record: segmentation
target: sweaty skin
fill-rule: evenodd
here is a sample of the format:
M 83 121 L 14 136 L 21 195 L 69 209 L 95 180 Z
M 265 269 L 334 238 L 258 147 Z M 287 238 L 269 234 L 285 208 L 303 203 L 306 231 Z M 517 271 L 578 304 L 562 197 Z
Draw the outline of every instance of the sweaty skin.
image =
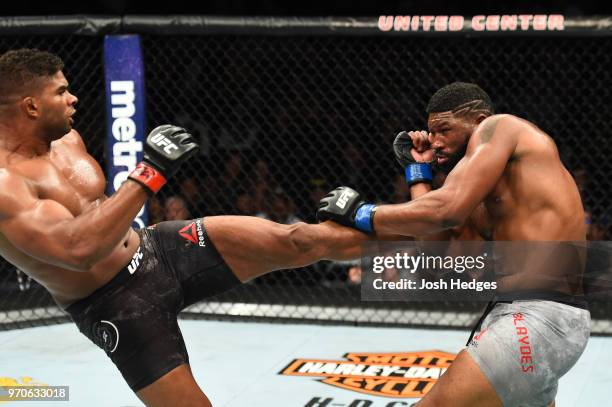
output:
M 104 195 L 105 179 L 99 164 L 87 153 L 78 132 L 73 130 L 60 139 L 53 141 L 47 154 L 30 158 L 4 148 L 0 148 L 0 200 L 8 207 L 8 200 L 24 210 L 17 218 L 4 215 L 0 225 L 0 255 L 45 287 L 60 306 L 65 307 L 76 300 L 87 296 L 110 280 L 123 265 L 127 264 L 140 242 L 137 234 L 131 228 L 124 231 L 122 240 L 111 249 L 108 255 L 83 270 L 68 261 L 44 259 L 37 251 L 37 244 L 46 245 L 35 234 L 44 232 L 44 218 L 61 218 L 67 221 L 72 217 L 85 216 L 99 207 L 108 198 Z M 40 225 L 23 225 L 22 218 L 31 216 L 34 221 L 42 221 Z M 85 228 L 83 236 L 74 236 L 74 239 L 89 239 L 88 233 L 95 235 L 95 231 Z M 8 230 L 14 242 L 28 242 L 18 247 L 9 241 L 4 234 Z
M 68 91 L 68 82 L 61 71 L 43 80 L 39 90 L 31 92 L 33 96 L 0 106 L 0 255 L 45 287 L 60 306 L 65 307 L 76 300 L 87 296 L 112 278 L 129 260 L 139 244 L 139 239 L 129 225 L 148 196 L 137 183 L 127 182 L 115 196 L 107 201 L 104 192 L 106 182 L 100 166 L 87 152 L 79 134 L 72 127 L 77 98 Z
M 488 236 L 495 241 L 557 242 L 562 241 L 585 242 L 585 232 L 582 202 L 575 182 L 560 160 L 557 148 L 550 137 L 531 123 L 511 115 L 494 115 L 484 119 L 473 131 L 462 129 L 462 120 L 449 112 L 429 114 L 430 145 L 437 153 L 438 163 L 443 165 L 453 153 L 461 149 L 461 144 L 467 141 L 466 153 L 449 174 L 442 187 L 405 204 L 379 206 L 374 217 L 374 229 L 381 234 L 396 234 L 412 236 L 430 235 L 468 222 L 478 228 L 480 236 Z M 571 250 L 561 250 L 561 254 L 556 253 L 547 257 L 534 258 L 527 256 L 517 259 L 500 273 L 499 286 L 500 291 L 527 289 L 546 289 L 576 294 L 579 277 L 583 271 Z M 457 129 L 466 135 L 449 134 Z M 556 261 L 545 267 L 552 255 Z M 564 262 L 560 259 L 572 260 Z

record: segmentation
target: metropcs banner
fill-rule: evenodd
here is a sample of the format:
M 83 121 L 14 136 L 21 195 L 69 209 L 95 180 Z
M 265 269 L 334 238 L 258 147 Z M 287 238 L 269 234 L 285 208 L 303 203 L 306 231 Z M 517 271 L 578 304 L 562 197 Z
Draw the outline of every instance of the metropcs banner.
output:
M 107 140 L 106 149 L 108 182 L 106 192 L 110 196 L 118 189 L 136 165 L 143 157 L 143 144 L 145 137 L 145 98 L 143 61 L 139 35 L 105 36 L 104 49 L 105 81 L 107 113 Z M 141 228 L 147 225 L 146 204 L 140 211 L 134 221 L 134 227 Z

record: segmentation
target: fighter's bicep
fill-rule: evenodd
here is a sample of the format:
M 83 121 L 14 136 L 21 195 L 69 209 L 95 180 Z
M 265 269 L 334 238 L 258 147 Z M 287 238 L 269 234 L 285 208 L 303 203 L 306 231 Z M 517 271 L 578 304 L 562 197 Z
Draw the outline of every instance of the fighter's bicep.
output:
M 61 260 L 65 251 L 63 248 L 66 243 L 66 228 L 62 225 L 73 218 L 72 214 L 64 207 L 56 202 L 48 200 L 41 200 L 17 213 L 3 219 L 0 223 L 0 232 L 16 247 L 25 253 L 41 260 L 50 261 L 54 259 Z
M 447 178 L 443 187 L 456 187 L 471 195 L 475 190 L 489 191 L 497 182 L 501 176 L 510 157 L 513 150 L 508 148 L 500 148 L 491 144 L 481 144 L 469 156 L 465 156 Z
M 32 257 L 55 264 L 65 264 L 65 250 L 61 249 L 66 244 L 67 230 L 64 224 L 75 217 L 64 206 L 52 200 L 40 199 L 26 189 L 28 187 L 16 182 L 12 182 L 13 193 L 0 195 L 0 231 L 9 242 L 21 251 Z
M 503 174 L 507 164 L 516 148 L 516 135 L 497 126 L 497 122 L 494 122 L 474 134 L 466 155 L 449 174 L 442 189 L 453 192 L 453 204 L 457 207 L 457 211 L 466 216 L 473 211 L 476 207 L 493 189 Z

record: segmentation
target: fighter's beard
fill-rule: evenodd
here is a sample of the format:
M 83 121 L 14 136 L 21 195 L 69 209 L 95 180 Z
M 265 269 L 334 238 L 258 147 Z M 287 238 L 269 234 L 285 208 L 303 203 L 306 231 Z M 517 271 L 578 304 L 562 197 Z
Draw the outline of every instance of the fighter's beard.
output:
M 467 148 L 467 144 L 465 144 L 455 153 L 453 155 L 447 156 L 447 160 L 442 164 L 438 164 L 436 159 L 434 162 L 433 167 L 434 171 L 441 172 L 445 174 L 449 174 L 457 164 L 465 155 Z

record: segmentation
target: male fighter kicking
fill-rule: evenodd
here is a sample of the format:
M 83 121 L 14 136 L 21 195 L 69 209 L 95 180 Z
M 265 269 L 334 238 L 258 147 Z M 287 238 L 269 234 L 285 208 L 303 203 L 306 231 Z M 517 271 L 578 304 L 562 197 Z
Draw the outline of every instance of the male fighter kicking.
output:
M 100 166 L 87 152 L 80 136 L 72 127 L 77 99 L 68 89 L 68 83 L 62 72 L 63 62 L 57 56 L 36 50 L 23 49 L 8 52 L 0 57 L 0 255 L 45 287 L 60 306 L 66 309 L 83 334 L 104 350 L 142 401 L 149 406 L 211 406 L 210 402 L 195 382 L 189 367 L 187 353 L 177 322 L 177 312 L 195 302 L 219 293 L 271 270 L 300 267 L 322 259 L 343 259 L 360 257 L 360 243 L 367 238 L 363 233 L 330 222 L 320 225 L 295 224 L 283 225 L 252 217 L 212 217 L 187 221 L 162 222 L 153 228 L 134 230 L 131 225 L 140 208 L 198 148 L 191 135 L 181 128 L 167 125 L 154 129 L 147 138 L 144 159 L 115 194 L 108 198 L 104 196 L 106 181 Z

